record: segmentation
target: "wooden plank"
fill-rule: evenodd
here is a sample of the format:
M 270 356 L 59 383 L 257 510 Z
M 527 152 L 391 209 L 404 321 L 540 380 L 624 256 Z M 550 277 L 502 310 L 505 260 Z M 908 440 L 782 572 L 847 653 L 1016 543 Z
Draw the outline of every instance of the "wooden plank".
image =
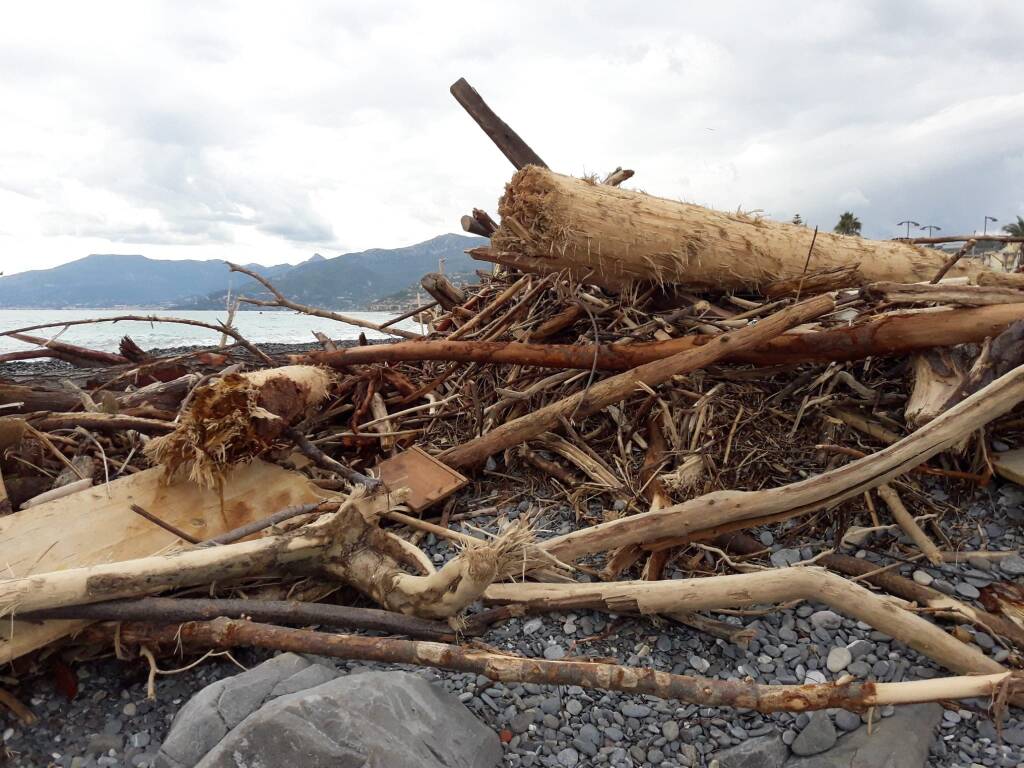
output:
M 413 447 L 376 465 L 377 476 L 391 489 L 408 488 L 410 493 L 405 502 L 413 511 L 420 512 L 435 503 L 447 497 L 467 484 L 468 479 L 455 470 L 416 447 Z
M 182 547 L 180 539 L 129 510 L 133 503 L 199 539 L 205 539 L 265 517 L 288 506 L 314 502 L 330 494 L 317 488 L 305 476 L 259 460 L 238 468 L 225 480 L 222 505 L 218 493 L 184 481 L 165 486 L 162 482 L 162 469 L 155 468 L 0 518 L 0 565 L 6 575 L 15 577 L 155 555 Z M 40 624 L 0 620 L 0 662 L 6 662 L 83 627 L 87 622 L 51 621 Z M 16 611 L 18 606 L 0 606 L 0 616 Z

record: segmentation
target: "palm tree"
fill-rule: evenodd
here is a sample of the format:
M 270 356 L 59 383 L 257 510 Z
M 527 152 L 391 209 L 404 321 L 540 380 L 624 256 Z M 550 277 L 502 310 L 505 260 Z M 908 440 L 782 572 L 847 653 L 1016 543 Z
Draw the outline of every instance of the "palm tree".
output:
M 1010 223 L 1002 227 L 1002 230 L 1009 235 L 1016 237 L 1024 237 L 1024 217 L 1017 215 L 1017 222 Z
M 861 223 L 853 213 L 847 211 L 843 213 L 834 229 L 835 233 L 843 235 L 852 235 L 859 236 L 861 232 Z

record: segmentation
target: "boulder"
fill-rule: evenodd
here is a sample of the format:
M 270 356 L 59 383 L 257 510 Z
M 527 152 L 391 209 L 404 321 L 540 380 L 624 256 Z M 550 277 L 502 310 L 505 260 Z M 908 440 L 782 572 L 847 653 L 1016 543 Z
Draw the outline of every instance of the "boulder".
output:
M 898 707 L 891 717 L 875 721 L 869 736 L 866 725 L 840 738 L 833 748 L 826 752 L 807 757 L 793 757 L 786 764 L 786 768 L 921 768 L 926 765 L 930 746 L 934 737 L 934 730 L 942 716 L 943 708 L 935 703 Z
M 342 676 L 334 667 L 293 654 L 283 654 L 249 671 L 208 686 L 185 705 L 176 718 L 156 760 L 158 768 L 268 768 L 299 765 L 305 768 L 493 768 L 501 762 L 502 750 L 497 735 L 477 720 L 459 700 L 415 673 L 370 671 Z
M 761 737 L 749 739 L 733 747 L 718 752 L 714 756 L 721 768 L 782 768 L 788 755 L 788 750 L 779 735 L 769 735 Z

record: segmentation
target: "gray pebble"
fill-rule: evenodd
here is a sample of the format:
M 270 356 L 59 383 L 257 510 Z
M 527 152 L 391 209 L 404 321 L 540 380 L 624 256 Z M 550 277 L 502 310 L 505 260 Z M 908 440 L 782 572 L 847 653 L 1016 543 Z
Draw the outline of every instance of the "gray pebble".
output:
M 853 731 L 861 726 L 861 717 L 855 713 L 845 710 L 841 710 L 836 714 L 835 723 L 841 730 L 848 732 Z
M 579 753 L 573 748 L 569 747 L 560 751 L 557 756 L 558 764 L 567 768 L 572 768 L 579 763 Z
M 965 582 L 961 582 L 956 585 L 956 592 L 962 596 L 971 599 L 975 599 L 979 597 L 980 593 L 977 587 Z
M 849 649 L 844 647 L 833 647 L 828 654 L 826 665 L 829 671 L 833 673 L 837 673 L 845 669 L 852 662 L 852 655 Z
M 928 586 L 932 584 L 934 580 L 934 577 L 926 571 L 918 569 L 914 571 L 912 577 L 915 582 L 924 586 Z
M 559 660 L 565 657 L 566 653 L 564 648 L 559 645 L 550 645 L 545 648 L 543 654 L 544 658 L 550 660 Z
M 1024 558 L 1019 555 L 1015 555 L 1004 558 L 999 561 L 999 568 L 1005 573 L 1015 576 L 1019 576 L 1024 575 Z
M 815 611 L 810 615 L 809 619 L 812 625 L 818 628 L 832 630 L 839 629 L 842 625 L 842 617 L 830 610 Z

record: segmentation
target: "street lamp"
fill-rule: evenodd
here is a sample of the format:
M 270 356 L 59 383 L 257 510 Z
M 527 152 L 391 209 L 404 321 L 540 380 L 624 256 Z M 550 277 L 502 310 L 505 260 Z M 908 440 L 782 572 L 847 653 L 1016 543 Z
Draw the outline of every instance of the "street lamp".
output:
M 995 217 L 989 216 L 985 216 L 983 231 L 983 234 L 987 234 L 987 225 L 989 221 L 995 223 L 999 220 Z
M 937 231 L 941 231 L 941 227 L 934 225 L 924 225 L 920 227 L 920 229 L 929 231 L 928 232 L 929 239 L 933 236 L 933 232 L 937 230 Z
M 911 239 L 909 234 L 911 225 L 915 227 L 919 227 L 921 226 L 918 222 L 910 220 L 906 220 L 898 223 L 898 226 L 906 225 L 907 228 L 906 239 Z

